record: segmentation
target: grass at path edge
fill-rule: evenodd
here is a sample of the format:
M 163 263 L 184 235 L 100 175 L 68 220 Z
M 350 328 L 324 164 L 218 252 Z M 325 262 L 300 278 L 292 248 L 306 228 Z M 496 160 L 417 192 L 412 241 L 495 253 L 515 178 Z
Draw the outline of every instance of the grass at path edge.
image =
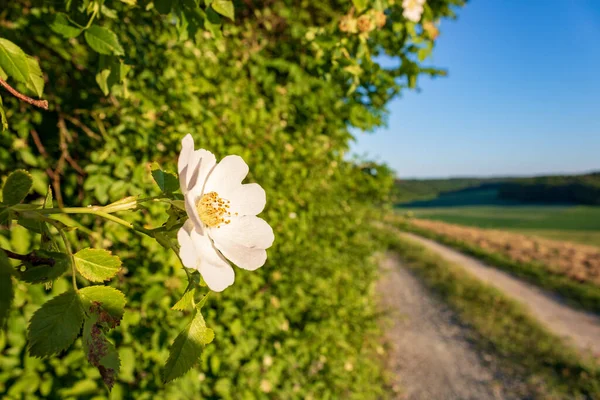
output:
M 415 226 L 407 222 L 396 220 L 391 224 L 398 228 L 428 238 L 451 247 L 465 254 L 470 255 L 488 264 L 499 268 L 557 295 L 570 305 L 579 309 L 600 314 L 600 287 L 588 282 L 578 282 L 566 276 L 552 272 L 548 267 L 540 263 L 528 263 L 515 261 L 503 255 L 486 250 L 474 245 L 442 235 Z

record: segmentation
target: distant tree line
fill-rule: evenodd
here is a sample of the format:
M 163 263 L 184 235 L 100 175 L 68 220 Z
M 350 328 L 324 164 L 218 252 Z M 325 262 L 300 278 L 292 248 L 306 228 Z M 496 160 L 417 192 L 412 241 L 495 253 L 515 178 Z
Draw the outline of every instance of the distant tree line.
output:
M 594 205 L 600 205 L 600 171 L 582 175 L 546 176 L 527 178 L 513 178 L 509 177 L 497 178 L 459 178 L 415 180 L 417 179 L 404 180 L 398 179 L 395 186 L 394 197 L 396 203 L 405 203 L 417 200 L 424 200 L 433 199 L 443 194 L 486 189 L 497 189 L 499 199 L 536 203 L 564 203 Z
M 600 205 L 600 172 L 590 174 L 574 176 L 551 176 L 521 179 L 516 180 L 512 182 L 504 182 L 498 186 L 498 197 L 502 199 L 541 203 L 570 203 L 592 205 Z

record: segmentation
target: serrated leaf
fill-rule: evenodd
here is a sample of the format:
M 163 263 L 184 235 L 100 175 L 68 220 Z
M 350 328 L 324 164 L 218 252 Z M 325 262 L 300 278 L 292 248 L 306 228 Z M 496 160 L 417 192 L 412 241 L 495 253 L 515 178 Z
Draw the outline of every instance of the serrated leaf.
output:
M 124 50 L 120 43 L 116 34 L 112 30 L 95 25 L 93 25 L 86 30 L 84 35 L 87 43 L 92 49 L 101 54 L 110 55 L 124 55 Z
M 183 296 L 176 303 L 172 308 L 174 310 L 183 311 L 191 309 L 194 307 L 194 301 L 195 289 L 192 289 L 186 292 L 185 292 Z
M 170 354 L 163 372 L 163 379 L 165 383 L 169 382 L 182 376 L 193 367 L 203 351 L 205 345 L 211 342 L 214 338 L 214 333 L 211 328 L 207 328 L 201 312 L 197 312 L 192 320 L 177 337 L 170 349 Z
M 55 280 L 64 274 L 71 267 L 71 261 L 69 256 L 63 253 L 41 250 L 36 250 L 34 254 L 35 256 L 54 260 L 54 265 L 44 264 L 33 265 L 29 262 L 24 262 L 25 271 L 18 271 L 18 278 L 23 281 L 30 283 L 41 283 Z
M 26 55 L 21 48 L 10 41 L 0 38 L 0 66 L 5 72 L 9 76 L 22 83 L 27 83 L 29 72 L 29 68 Z
M 106 337 L 100 326 L 100 316 L 97 314 L 91 314 L 85 321 L 82 336 L 83 349 L 90 364 L 97 367 L 104 382 L 110 391 L 114 385 L 115 381 L 120 369 L 120 362 L 119 355 L 114 345 Z
M 14 295 L 12 279 L 12 273 L 14 270 L 11 265 L 8 258 L 4 252 L 5 251 L 0 250 L 0 330 L 4 325 L 4 323 L 8 316 Z
M 33 180 L 30 174 L 24 170 L 16 170 L 9 175 L 3 187 L 3 203 L 10 205 L 14 205 L 19 203 L 25 199 L 31 188 L 33 183 Z
M 234 6 L 232 1 L 230 0 L 215 0 L 211 3 L 211 7 L 218 13 L 232 20 L 234 20 Z
M 82 250 L 81 250 L 74 255 L 75 264 L 80 274 L 87 279 L 93 282 L 102 282 L 110 279 L 116 275 L 120 268 L 122 263 L 118 256 L 112 255 L 109 251 L 102 249 L 95 249 L 87 248 Z
M 152 168 L 152 176 L 162 192 L 167 193 L 171 193 L 179 189 L 180 186 L 178 178 L 173 174 L 168 172 L 162 171 L 157 163 L 153 163 Z
M 126 302 L 126 299 L 123 293 L 114 288 L 106 286 L 97 285 L 87 287 L 79 290 L 84 309 L 90 313 L 95 313 L 99 315 L 99 321 L 105 324 L 106 328 L 113 328 L 118 325 L 123 316 Z
M 28 330 L 29 351 L 32 356 L 41 357 L 47 356 L 64 350 L 73 343 L 80 331 L 83 322 L 84 316 L 83 310 L 80 298 L 76 292 L 69 291 L 55 297 L 41 306 L 32 316 Z
M 82 31 L 82 29 L 74 26 L 69 22 L 68 17 L 65 13 L 58 13 L 54 14 L 54 18 L 49 27 L 55 32 L 67 39 L 77 37 Z

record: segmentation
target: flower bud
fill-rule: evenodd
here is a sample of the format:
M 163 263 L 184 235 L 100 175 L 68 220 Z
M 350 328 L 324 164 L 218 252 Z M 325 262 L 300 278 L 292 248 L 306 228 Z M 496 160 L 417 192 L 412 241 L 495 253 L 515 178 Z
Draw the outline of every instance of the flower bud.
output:
M 423 29 L 426 34 L 430 39 L 435 40 L 439 35 L 439 31 L 435 24 L 429 21 L 423 23 Z
M 340 20 L 339 24 L 339 28 L 342 32 L 355 33 L 357 32 L 357 20 L 351 16 L 349 15 L 344 15 Z
M 375 24 L 372 20 L 370 16 L 366 15 L 363 15 L 358 18 L 357 22 L 358 28 L 361 32 L 365 33 L 366 32 L 370 32 L 375 29 Z

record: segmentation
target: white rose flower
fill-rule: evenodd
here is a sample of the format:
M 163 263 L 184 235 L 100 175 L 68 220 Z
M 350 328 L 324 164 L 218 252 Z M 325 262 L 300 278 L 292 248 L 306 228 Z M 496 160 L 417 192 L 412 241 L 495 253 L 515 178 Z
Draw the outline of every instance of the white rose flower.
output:
M 241 184 L 250 169 L 240 156 L 230 155 L 224 158 L 217 164 L 215 156 L 209 151 L 202 149 L 195 151 L 193 137 L 189 134 L 182 139 L 182 148 L 178 161 L 178 168 L 181 191 L 184 195 L 186 212 L 189 218 L 177 234 L 180 247 L 180 256 L 184 266 L 198 270 L 210 289 L 218 293 L 234 283 L 234 272 L 227 259 L 246 270 L 255 270 L 263 265 L 267 259 L 266 249 L 270 247 L 274 240 L 273 230 L 263 219 L 256 217 L 264 208 L 266 201 L 265 191 L 257 183 Z
M 424 5 L 426 0 L 403 0 L 402 4 L 403 10 L 403 16 L 407 19 L 415 23 L 419 22 L 419 21 L 424 10 Z

